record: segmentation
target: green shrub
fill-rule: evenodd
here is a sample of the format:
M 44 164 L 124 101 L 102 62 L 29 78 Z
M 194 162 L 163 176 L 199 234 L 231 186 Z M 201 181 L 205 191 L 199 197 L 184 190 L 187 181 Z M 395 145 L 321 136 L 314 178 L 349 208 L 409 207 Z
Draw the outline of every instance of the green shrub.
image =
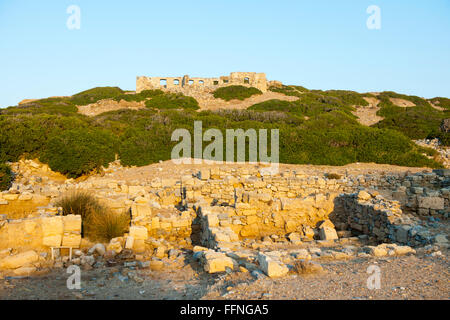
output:
M 57 135 L 66 130 L 87 128 L 91 125 L 91 121 L 87 117 L 75 115 L 66 116 L 60 115 L 52 115 L 44 113 L 40 113 L 35 115 L 30 114 L 10 115 L 0 115 L 0 162 L 10 161 L 13 162 L 18 160 L 22 156 L 29 158 L 39 158 L 40 154 L 47 143 L 48 137 L 53 135 Z
M 437 106 L 445 109 L 449 111 L 450 111 L 450 99 L 448 98 L 440 97 L 436 97 L 432 99 L 430 99 L 430 103 L 431 102 Z
M 50 98 L 38 100 L 29 103 L 14 107 L 10 107 L 2 110 L 0 110 L 0 114 L 12 115 L 29 114 L 41 114 L 43 113 L 48 114 L 68 116 L 74 115 L 78 112 L 77 108 L 68 97 L 62 97 L 60 98 Z
M 130 102 L 134 101 L 135 102 L 139 102 L 147 100 L 148 98 L 152 98 L 152 97 L 164 94 L 165 93 L 161 90 L 158 89 L 154 90 L 145 90 L 137 94 L 124 94 L 114 97 L 114 100 L 120 102 L 118 101 L 124 100 Z
M 259 95 L 263 93 L 258 89 L 253 87 L 249 87 L 237 85 L 231 85 L 233 86 L 228 86 L 220 88 L 219 88 L 212 93 L 215 98 L 219 98 L 228 101 L 236 99 L 239 100 L 244 100 L 254 95 Z
M 117 147 L 117 142 L 116 137 L 107 131 L 98 129 L 72 129 L 50 137 L 46 146 L 40 158 L 43 162 L 48 163 L 51 169 L 62 173 L 70 177 L 75 178 L 99 169 L 103 166 L 107 166 L 110 162 L 114 161 Z
M 124 94 L 123 90 L 117 87 L 96 87 L 76 94 L 71 97 L 71 102 L 74 104 L 79 106 L 91 104 L 103 99 L 109 99 L 107 98 L 113 99 Z
M 0 164 L 0 191 L 8 190 L 11 186 L 12 181 L 13 181 L 12 171 L 10 166 L 6 164 Z
M 282 87 L 278 87 L 274 86 L 269 87 L 269 90 L 274 92 L 281 93 L 288 96 L 295 96 L 299 97 L 303 94 L 302 93 L 310 91 L 308 89 L 302 86 L 295 86 L 291 85 L 289 86 L 283 85 Z
M 434 137 L 438 137 L 443 140 L 444 143 L 448 143 L 448 138 L 440 132 L 440 125 L 443 119 L 447 116 L 446 112 L 440 111 L 430 106 L 428 102 L 420 97 L 403 95 L 392 92 L 383 92 L 378 97 L 380 101 L 379 105 L 380 109 L 376 114 L 385 118 L 374 126 L 380 128 L 387 128 L 399 131 L 412 139 L 421 139 Z M 401 98 L 413 102 L 416 106 L 407 108 L 395 106 L 388 98 Z
M 145 105 L 149 108 L 162 109 L 178 109 L 195 110 L 199 109 L 198 102 L 192 97 L 181 94 L 166 93 L 166 94 L 159 95 L 153 96 L 150 100 L 146 101 Z

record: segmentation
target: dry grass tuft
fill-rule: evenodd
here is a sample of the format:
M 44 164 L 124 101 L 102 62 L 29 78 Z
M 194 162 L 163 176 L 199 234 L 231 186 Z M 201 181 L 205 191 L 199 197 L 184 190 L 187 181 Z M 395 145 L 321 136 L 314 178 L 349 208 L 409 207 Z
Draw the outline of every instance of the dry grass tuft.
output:
M 130 222 L 130 216 L 125 212 L 116 213 L 108 209 L 103 209 L 105 210 L 95 212 L 94 214 L 89 215 L 84 223 L 86 236 L 93 240 L 99 240 L 108 241 L 113 238 L 123 236 L 124 233 L 128 231 Z
M 115 237 L 123 236 L 124 233 L 128 231 L 130 220 L 129 214 L 125 212 L 117 213 L 113 212 L 107 207 L 102 204 L 93 196 L 86 191 L 76 191 L 70 192 L 56 202 L 56 206 L 63 208 L 63 215 L 73 214 L 82 216 L 83 230 L 83 235 L 92 240 L 100 240 L 108 241 Z

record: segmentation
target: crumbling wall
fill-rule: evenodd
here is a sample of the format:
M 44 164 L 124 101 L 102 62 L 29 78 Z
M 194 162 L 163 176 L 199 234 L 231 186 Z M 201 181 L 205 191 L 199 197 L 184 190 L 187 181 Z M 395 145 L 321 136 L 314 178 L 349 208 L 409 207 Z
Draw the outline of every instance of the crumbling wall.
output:
M 72 215 L 62 216 L 35 217 L 26 219 L 8 220 L 5 215 L 0 215 L 0 249 L 11 248 L 20 248 L 24 249 L 57 247 L 61 246 L 68 247 L 79 247 L 81 240 L 81 216 Z
M 410 246 L 427 245 L 433 240 L 428 231 L 422 227 L 409 217 L 404 215 L 401 209 L 399 201 L 386 200 L 376 192 L 371 192 L 361 191 L 358 193 L 343 195 L 336 199 L 342 205 L 342 209 L 334 216 L 336 221 L 338 221 L 357 234 L 364 234 L 373 238 L 379 242 L 389 242 L 405 244 Z
M 186 91 L 204 91 L 209 92 L 221 87 L 233 85 L 239 85 L 253 87 L 257 88 L 263 92 L 267 92 L 268 84 L 265 73 L 247 72 L 233 72 L 228 76 L 224 76 L 213 78 L 190 77 L 186 75 L 182 77 L 152 77 L 138 76 L 136 80 L 136 92 L 138 93 L 144 90 L 160 89 L 164 90 L 175 91 L 186 93 Z

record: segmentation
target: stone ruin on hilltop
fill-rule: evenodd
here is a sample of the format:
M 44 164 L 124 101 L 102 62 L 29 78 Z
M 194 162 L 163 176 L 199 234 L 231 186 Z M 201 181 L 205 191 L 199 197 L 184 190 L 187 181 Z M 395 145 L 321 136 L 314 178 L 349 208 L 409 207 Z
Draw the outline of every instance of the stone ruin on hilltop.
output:
M 186 75 L 182 77 L 152 77 L 138 76 L 136 83 L 136 92 L 139 93 L 144 90 L 160 89 L 165 90 L 182 92 L 191 91 L 212 91 L 218 88 L 234 85 L 239 85 L 257 88 L 263 92 L 267 92 L 268 87 L 273 85 L 278 86 L 282 83 L 278 81 L 267 81 L 265 73 L 247 72 L 231 72 L 229 76 L 222 76 L 215 78 L 204 78 L 198 77 L 192 78 Z

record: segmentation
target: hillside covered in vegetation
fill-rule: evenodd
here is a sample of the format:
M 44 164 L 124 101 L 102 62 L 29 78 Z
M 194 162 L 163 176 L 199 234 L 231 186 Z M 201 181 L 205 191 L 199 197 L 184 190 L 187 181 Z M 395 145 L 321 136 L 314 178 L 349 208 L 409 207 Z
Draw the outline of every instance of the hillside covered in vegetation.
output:
M 362 94 L 350 91 L 331 90 L 327 91 L 311 90 L 298 86 L 284 86 L 270 90 L 299 98 L 295 101 L 270 100 L 252 106 L 246 110 L 230 110 L 200 111 L 197 101 L 192 97 L 155 90 L 149 90 L 136 94 L 113 87 L 94 88 L 69 97 L 47 98 L 0 110 L 0 163 L 13 162 L 22 157 L 39 159 L 53 169 L 70 177 L 78 177 L 105 166 L 118 156 L 124 166 L 141 166 L 170 159 L 172 149 L 177 142 L 170 141 L 174 129 L 185 128 L 193 132 L 194 121 L 203 121 L 203 131 L 212 128 L 220 129 L 225 134 L 225 129 L 280 129 L 280 162 L 296 164 L 341 165 L 356 162 L 371 162 L 410 166 L 441 167 L 438 163 L 423 155 L 433 155 L 433 150 L 417 146 L 411 139 L 438 137 L 444 144 L 449 145 L 449 134 L 441 131 L 439 127 L 443 119 L 449 118 L 450 108 L 449 98 L 434 98 L 429 101 L 413 96 L 400 95 L 393 92 L 382 92 L 375 97 L 380 100 L 378 114 L 385 119 L 370 127 L 361 125 L 352 113 L 355 105 L 364 106 L 368 104 L 364 97 L 373 97 L 372 93 Z M 103 99 L 145 102 L 145 108 L 138 110 L 123 109 L 104 113 L 91 117 L 79 113 L 77 107 L 97 102 Z M 233 87 L 227 91 L 224 87 L 214 95 L 225 100 L 242 99 L 260 92 Z M 1 170 L 0 185 L 3 189 L 10 181 L 10 172 L 4 165 Z M 395 106 L 390 98 L 399 98 L 413 102 L 414 106 L 406 108 Z M 440 106 L 435 109 L 430 103 Z

